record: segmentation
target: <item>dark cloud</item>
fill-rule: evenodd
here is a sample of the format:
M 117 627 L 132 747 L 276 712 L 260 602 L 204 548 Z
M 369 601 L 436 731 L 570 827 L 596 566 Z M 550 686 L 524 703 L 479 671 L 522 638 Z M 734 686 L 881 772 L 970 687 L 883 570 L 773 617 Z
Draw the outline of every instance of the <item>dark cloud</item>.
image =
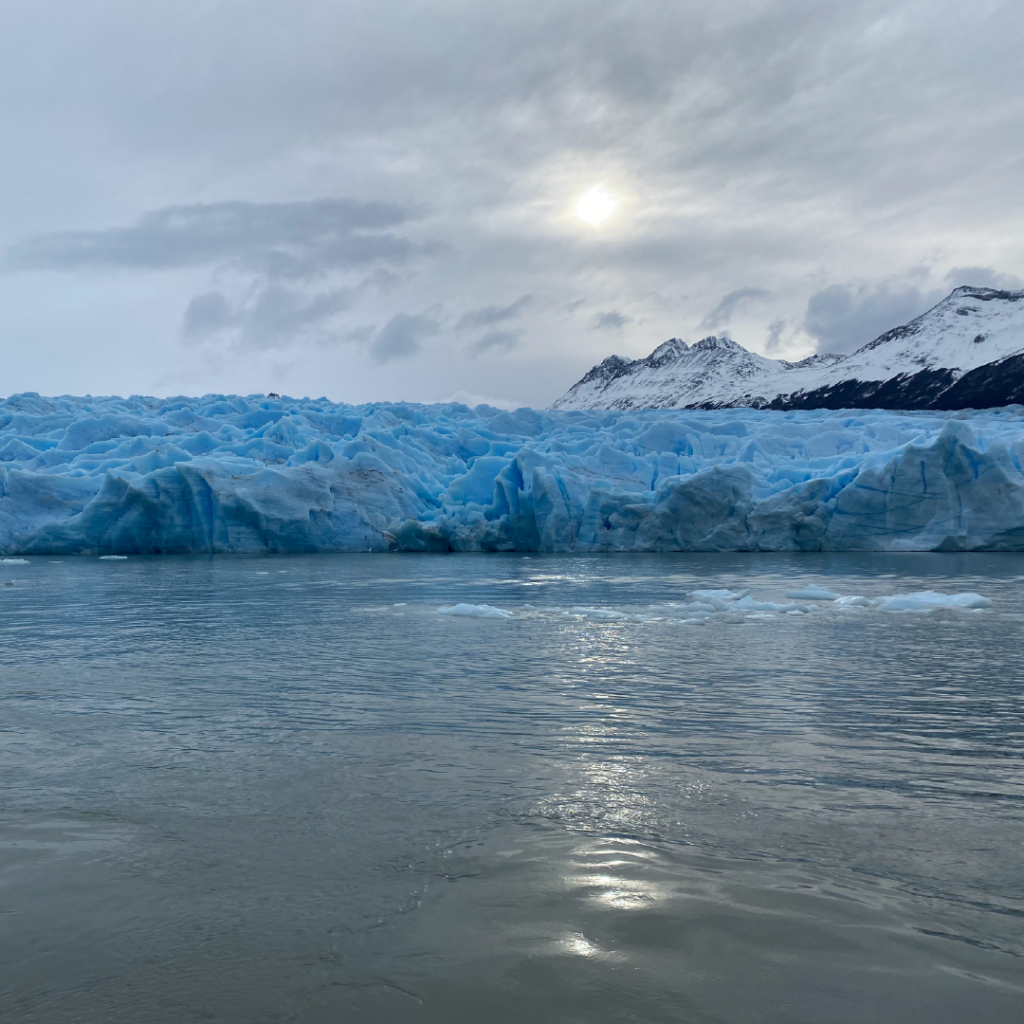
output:
M 532 300 L 532 295 L 525 294 L 506 306 L 492 305 L 469 311 L 462 316 L 456 326 L 456 330 L 487 327 L 519 317 L 525 308 Z
M 370 266 L 375 263 L 403 263 L 416 253 L 431 249 L 385 230 L 405 224 L 415 215 L 410 209 L 395 204 L 328 198 L 300 202 L 280 203 L 229 202 L 168 207 L 143 215 L 135 225 L 122 228 L 42 234 L 8 247 L 2 264 L 9 270 L 50 270 L 65 271 L 98 269 L 164 270 L 232 263 L 240 268 L 280 278 L 308 278 L 328 270 Z
M 440 331 L 440 327 L 436 319 L 426 314 L 413 315 L 400 313 L 393 316 L 379 332 L 370 347 L 370 355 L 377 363 L 383 363 L 410 358 L 422 350 L 420 340 L 425 337 L 436 336 Z
M 600 312 L 594 315 L 590 320 L 588 326 L 592 330 L 617 330 L 622 328 L 627 324 L 632 322 L 632 318 L 616 310 L 612 310 L 604 312 Z
M 482 354 L 489 351 L 500 351 L 507 352 L 517 347 L 522 333 L 515 330 L 498 330 L 487 333 L 471 346 L 474 354 Z
M 977 287 L 987 287 L 1004 290 L 1015 290 L 1024 289 L 1024 280 L 1016 276 L 997 272 L 991 267 L 983 267 L 972 266 L 952 268 L 946 275 L 945 279 L 952 289 L 962 285 L 969 285 Z
M 700 325 L 700 330 L 713 330 L 728 323 L 741 305 L 747 300 L 767 297 L 769 293 L 763 289 L 752 287 L 745 287 L 733 291 L 725 295 L 714 308 L 705 316 Z
M 804 330 L 818 341 L 818 350 L 822 352 L 847 353 L 854 351 L 888 330 L 906 323 L 925 312 L 945 295 L 945 290 L 925 292 L 913 287 L 895 290 L 885 285 L 873 288 L 832 285 L 812 295 L 808 302 L 804 323 Z

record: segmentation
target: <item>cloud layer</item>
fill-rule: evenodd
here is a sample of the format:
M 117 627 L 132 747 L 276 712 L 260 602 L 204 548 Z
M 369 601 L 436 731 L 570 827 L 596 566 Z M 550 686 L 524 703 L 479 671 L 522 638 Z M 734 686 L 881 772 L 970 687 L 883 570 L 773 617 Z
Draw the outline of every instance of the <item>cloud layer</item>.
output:
M 89 4 L 41 0 L 6 13 L 0 61 L 11 87 L 0 92 L 0 338 L 8 388 L 47 391 L 288 389 L 347 398 L 443 398 L 457 391 L 547 403 L 610 351 L 643 356 L 666 338 L 724 331 L 750 347 L 791 358 L 820 349 L 846 351 L 916 314 L 958 283 L 1013 285 L 1024 277 L 1024 92 L 1017 66 L 1024 41 L 1024 8 L 1008 0 L 855 0 L 842 4 L 789 0 L 724 5 L 713 0 L 530 0 L 504 7 L 451 0 L 425 5 L 412 1 L 228 0 L 183 14 L 170 0 Z M 575 199 L 598 184 L 618 200 L 614 215 L 596 229 L 573 216 Z

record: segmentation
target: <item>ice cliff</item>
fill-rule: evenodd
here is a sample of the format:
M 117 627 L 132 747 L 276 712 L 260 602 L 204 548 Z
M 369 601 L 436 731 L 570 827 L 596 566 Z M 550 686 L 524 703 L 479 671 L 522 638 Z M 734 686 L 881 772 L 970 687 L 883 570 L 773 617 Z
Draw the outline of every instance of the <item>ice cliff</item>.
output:
M 1016 407 L 975 414 L 796 411 L 503 412 L 487 406 L 384 404 L 351 407 L 322 400 L 211 396 L 195 399 L 45 398 L 25 393 L 0 402 L 0 554 L 410 550 L 415 551 L 930 550 L 985 549 L 1024 550 L 1024 408 Z

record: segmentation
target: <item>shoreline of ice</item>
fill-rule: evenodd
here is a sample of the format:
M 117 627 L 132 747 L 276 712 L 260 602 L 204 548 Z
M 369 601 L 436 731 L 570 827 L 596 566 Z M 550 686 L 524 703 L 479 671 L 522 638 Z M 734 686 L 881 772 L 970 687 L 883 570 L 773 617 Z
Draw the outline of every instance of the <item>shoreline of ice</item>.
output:
M 305 399 L 222 396 L 195 398 L 49 398 L 23 393 L 0 402 L 0 555 L 396 551 L 538 551 L 543 552 L 1024 550 L 1024 407 L 970 413 L 722 410 L 561 411 L 389 403 L 355 406 Z

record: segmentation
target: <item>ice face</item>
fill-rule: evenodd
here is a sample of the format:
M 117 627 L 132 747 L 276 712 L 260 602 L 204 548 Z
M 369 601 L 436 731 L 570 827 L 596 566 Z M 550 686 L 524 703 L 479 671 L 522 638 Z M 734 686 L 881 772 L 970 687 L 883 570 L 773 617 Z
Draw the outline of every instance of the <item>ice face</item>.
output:
M 580 551 L 1024 550 L 1024 409 L 1017 407 L 974 413 L 803 412 L 646 410 L 633 412 L 501 411 L 486 406 L 387 404 L 348 406 L 319 400 L 212 395 L 196 399 L 43 398 L 29 393 L 0 401 L 0 554 L 125 554 L 171 552 L 355 551 Z M 792 600 L 834 601 L 826 592 L 788 593 Z M 708 593 L 707 604 L 738 599 Z

